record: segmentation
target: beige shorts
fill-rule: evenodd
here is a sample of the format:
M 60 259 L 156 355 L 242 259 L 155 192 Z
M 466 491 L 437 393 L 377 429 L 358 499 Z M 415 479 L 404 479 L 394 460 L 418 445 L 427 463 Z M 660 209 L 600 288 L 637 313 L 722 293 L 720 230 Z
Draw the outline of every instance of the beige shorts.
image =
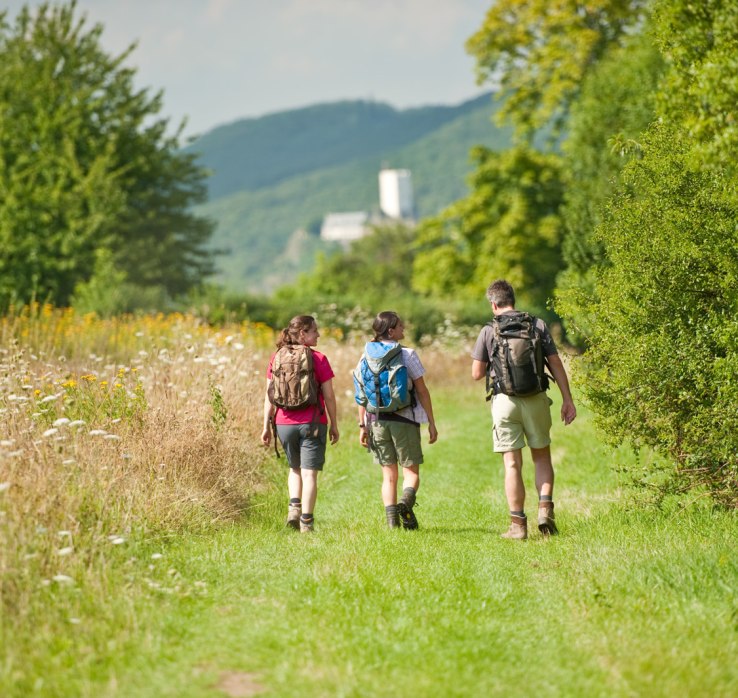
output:
M 500 394 L 495 395 L 492 402 L 493 439 L 495 452 L 506 452 L 521 449 L 527 444 L 530 448 L 543 448 L 550 445 L 550 429 L 552 424 L 550 407 L 553 402 L 546 393 L 542 392 L 532 396 L 524 397 L 517 397 Z
M 398 464 L 403 467 L 422 464 L 423 460 L 419 425 L 392 421 L 378 421 L 371 424 L 372 451 L 375 462 L 383 466 Z

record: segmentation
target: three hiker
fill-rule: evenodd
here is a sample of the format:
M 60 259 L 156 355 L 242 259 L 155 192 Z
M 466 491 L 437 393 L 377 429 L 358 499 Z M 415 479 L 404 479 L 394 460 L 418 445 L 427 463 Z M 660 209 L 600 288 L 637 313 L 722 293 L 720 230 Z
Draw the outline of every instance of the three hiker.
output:
M 501 535 L 506 539 L 527 539 L 527 518 L 524 511 L 525 489 L 522 477 L 522 450 L 527 441 L 535 467 L 535 482 L 539 497 L 537 524 L 543 535 L 557 533 L 553 500 L 554 472 L 550 453 L 551 401 L 545 391 L 549 384 L 544 367 L 549 369 L 562 395 L 561 420 L 568 425 L 575 419 L 576 413 L 566 373 L 548 328 L 543 321 L 515 310 L 515 293 L 508 281 L 496 280 L 488 287 L 487 294 L 495 319 L 481 330 L 472 353 L 472 377 L 476 380 L 488 377 L 488 392 L 492 394 L 492 410 L 494 451 L 502 453 L 505 475 L 505 491 L 510 511 L 511 521 L 508 531 Z
M 554 474 L 550 450 L 551 402 L 546 393 L 549 380 L 547 368 L 562 394 L 561 419 L 567 426 L 577 417 L 567 375 L 548 327 L 542 320 L 515 309 L 515 291 L 507 281 L 497 279 L 486 290 L 494 317 L 481 331 L 472 352 L 472 379 L 487 378 L 488 399 L 492 400 L 493 439 L 494 451 L 502 454 L 506 495 L 512 520 L 503 538 L 522 540 L 528 536 L 521 452 L 527 442 L 535 468 L 535 482 L 539 498 L 537 525 L 543 535 L 557 534 L 553 498 Z M 383 474 L 381 490 L 388 528 L 418 529 L 418 522 L 413 510 L 420 482 L 419 467 L 423 462 L 419 425 L 428 423 L 429 444 L 438 438 L 430 394 L 424 380 L 425 370 L 416 352 L 399 344 L 404 337 L 404 323 L 397 313 L 387 310 L 377 315 L 372 326 L 374 334 L 353 373 L 360 443 L 371 451 Z M 326 357 L 311 348 L 317 344 L 319 331 L 312 316 L 297 316 L 283 332 L 268 366 L 262 441 L 268 446 L 271 440 L 270 421 L 283 445 L 291 468 L 288 483 L 290 497 L 287 524 L 303 531 L 313 531 L 313 511 L 317 490 L 317 474 L 324 464 L 327 430 L 332 444 L 338 441 L 335 398 L 332 385 L 333 372 Z M 399 466 L 403 475 L 403 493 L 398 502 L 397 491 Z M 326 410 L 331 422 L 327 427 Z
M 428 423 L 429 443 L 435 443 L 438 435 L 433 414 L 431 397 L 423 377 L 425 370 L 416 352 L 399 344 L 404 337 L 404 323 L 397 313 L 385 310 L 377 315 L 372 325 L 374 340 L 366 344 L 364 353 L 354 372 L 355 398 L 358 405 L 359 438 L 361 445 L 370 449 L 376 463 L 381 466 L 383 478 L 381 492 L 388 528 L 418 529 L 418 522 L 413 510 L 420 482 L 419 467 L 423 462 L 420 433 L 420 424 Z M 398 466 L 402 466 L 403 480 L 403 493 L 401 499 L 397 501 Z
M 334 374 L 327 357 L 314 349 L 320 336 L 316 321 L 312 316 L 301 315 L 293 318 L 281 334 L 277 343 L 277 350 L 270 359 L 267 372 L 262 441 L 268 447 L 273 436 L 282 442 L 290 470 L 288 479 L 289 503 L 286 525 L 304 532 L 311 532 L 314 527 L 314 507 L 316 502 L 318 474 L 324 467 L 327 436 L 334 445 L 339 438 L 336 414 L 336 401 L 332 381 Z

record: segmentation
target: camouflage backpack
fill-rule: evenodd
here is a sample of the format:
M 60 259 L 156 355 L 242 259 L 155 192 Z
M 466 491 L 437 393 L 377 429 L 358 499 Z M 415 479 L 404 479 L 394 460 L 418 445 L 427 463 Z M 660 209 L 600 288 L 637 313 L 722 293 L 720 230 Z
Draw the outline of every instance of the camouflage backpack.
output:
M 276 352 L 272 364 L 272 378 L 268 391 L 269 400 L 276 406 L 286 410 L 298 410 L 318 404 L 319 385 L 314 370 L 312 349 L 303 345 L 285 345 Z

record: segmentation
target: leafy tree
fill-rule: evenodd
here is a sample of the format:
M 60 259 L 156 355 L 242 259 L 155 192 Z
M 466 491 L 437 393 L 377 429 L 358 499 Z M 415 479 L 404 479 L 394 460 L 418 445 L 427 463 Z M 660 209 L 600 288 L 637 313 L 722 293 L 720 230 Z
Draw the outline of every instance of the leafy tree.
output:
M 58 6 L 42 5 L 32 11 L 24 7 L 11 27 L 3 14 L 0 20 L 0 240 L 5 254 L 0 259 L 0 303 L 27 301 L 34 296 L 60 304 L 68 303 L 76 285 L 89 281 L 100 258 L 98 249 L 111 250 L 115 267 L 132 284 L 144 286 L 156 284 L 171 295 L 185 291 L 212 270 L 205 247 L 212 225 L 188 212 L 191 205 L 204 199 L 203 171 L 194 164 L 192 156 L 178 153 L 178 135 L 167 136 L 167 121 L 158 117 L 162 97 L 133 89 L 134 70 L 121 67 L 133 48 L 114 58 L 100 48 L 101 25 L 86 29 L 85 20 L 76 18 L 76 2 Z
M 523 134 L 531 133 L 551 121 L 562 118 L 570 101 L 577 94 L 585 76 L 603 55 L 607 48 L 639 24 L 647 0 L 553 0 L 497 0 L 489 10 L 482 26 L 468 41 L 467 49 L 476 58 L 478 81 L 499 82 L 506 101 L 500 114 L 502 118 L 510 117 Z
M 738 100 L 738 5 L 732 0 L 705 0 L 698 2 L 687 0 L 658 0 L 655 4 L 655 17 L 660 27 L 658 42 L 663 55 L 673 67 L 659 95 L 660 108 L 665 118 L 683 125 L 685 135 L 691 142 L 688 160 L 689 166 L 699 169 L 707 166 L 724 172 L 732 179 L 738 178 L 738 116 L 735 111 Z M 738 199 L 735 187 L 731 187 L 724 193 Z
M 443 297 L 477 298 L 494 278 L 508 278 L 518 292 L 520 306 L 547 316 L 546 306 L 553 290 L 555 277 L 560 267 L 561 220 L 558 214 L 563 194 L 559 156 L 541 153 L 522 147 L 499 153 L 480 147 L 472 151 L 478 165 L 470 180 L 471 193 L 435 217 L 421 222 L 418 235 L 418 252 L 414 263 L 413 286 L 418 291 Z
M 331 256 L 321 255 L 318 259 L 314 271 L 304 276 L 299 285 L 327 298 L 345 295 L 370 302 L 404 294 L 410 287 L 415 252 L 413 246 L 415 230 L 404 224 L 396 223 L 375 226 L 372 233 L 353 242 L 347 251 Z
M 618 186 L 621 170 L 631 157 L 640 157 L 639 138 L 655 117 L 656 90 L 665 64 L 654 44 L 652 34 L 645 29 L 628 39 L 624 45 L 613 45 L 597 66 L 585 77 L 578 97 L 572 104 L 567 125 L 567 138 L 563 145 L 566 191 L 561 212 L 565 227 L 562 249 L 564 267 L 557 280 L 557 310 L 571 320 L 567 327 L 568 340 L 581 344 L 590 324 L 584 310 L 595 291 L 595 281 L 600 267 L 607 262 L 602 242 L 593 233 L 602 221 L 606 205 Z

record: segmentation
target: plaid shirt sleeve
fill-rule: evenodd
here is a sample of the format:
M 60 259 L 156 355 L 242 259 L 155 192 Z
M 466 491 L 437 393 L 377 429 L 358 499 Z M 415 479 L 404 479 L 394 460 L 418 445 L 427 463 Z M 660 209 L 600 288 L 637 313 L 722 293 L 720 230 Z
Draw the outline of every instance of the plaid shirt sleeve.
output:
M 420 378 L 425 374 L 425 370 L 416 352 L 413 349 L 403 348 L 403 356 L 408 372 L 409 377 L 413 380 Z

